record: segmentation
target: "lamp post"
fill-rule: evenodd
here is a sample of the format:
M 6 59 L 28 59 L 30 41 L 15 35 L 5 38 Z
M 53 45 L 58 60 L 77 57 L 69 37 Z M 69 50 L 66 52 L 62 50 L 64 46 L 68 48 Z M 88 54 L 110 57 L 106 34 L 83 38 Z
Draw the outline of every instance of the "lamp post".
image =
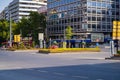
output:
M 9 46 L 12 47 L 12 31 L 11 20 L 11 12 L 9 13 L 10 19 L 10 41 Z

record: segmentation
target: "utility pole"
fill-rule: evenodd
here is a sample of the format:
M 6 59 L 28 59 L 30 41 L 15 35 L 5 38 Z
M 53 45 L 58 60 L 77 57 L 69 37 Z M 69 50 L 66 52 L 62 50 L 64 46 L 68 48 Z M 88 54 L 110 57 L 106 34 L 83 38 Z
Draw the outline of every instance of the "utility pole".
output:
M 116 29 L 116 52 L 118 52 L 118 25 L 119 27 L 118 22 L 117 20 Z
M 64 42 L 66 40 L 65 33 L 65 27 L 64 29 L 64 35 L 63 33 L 64 37 Z
M 9 16 L 10 20 L 10 41 L 9 46 L 12 47 L 12 31 L 11 20 L 11 11 L 9 14 L 10 18 Z

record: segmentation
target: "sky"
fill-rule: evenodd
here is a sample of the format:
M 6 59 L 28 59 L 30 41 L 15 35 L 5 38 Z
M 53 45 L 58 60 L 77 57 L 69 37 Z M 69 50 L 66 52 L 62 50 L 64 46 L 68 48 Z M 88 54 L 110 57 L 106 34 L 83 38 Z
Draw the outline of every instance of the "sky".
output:
M 12 1 L 14 0 L 0 0 L 0 13 L 7 5 L 8 7 L 8 4 Z

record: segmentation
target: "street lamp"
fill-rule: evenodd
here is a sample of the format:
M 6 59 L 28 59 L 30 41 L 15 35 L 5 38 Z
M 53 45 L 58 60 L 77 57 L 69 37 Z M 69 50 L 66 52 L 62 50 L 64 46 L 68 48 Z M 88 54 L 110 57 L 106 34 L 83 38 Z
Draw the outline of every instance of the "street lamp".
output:
M 12 26 L 11 21 L 11 12 L 9 13 L 10 17 L 9 16 L 10 20 L 10 39 L 9 46 L 12 47 L 12 28 L 11 24 Z

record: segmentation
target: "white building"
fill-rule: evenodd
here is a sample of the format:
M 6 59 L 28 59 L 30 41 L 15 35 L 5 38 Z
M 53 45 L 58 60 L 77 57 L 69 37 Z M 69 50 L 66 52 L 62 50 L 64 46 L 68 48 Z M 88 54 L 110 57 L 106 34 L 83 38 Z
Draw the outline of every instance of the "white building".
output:
M 0 14 L 0 20 L 3 19 L 4 19 L 4 12 L 3 10 Z
M 29 13 L 32 11 L 37 12 L 37 11 L 40 7 L 45 6 L 47 5 L 46 0 L 13 0 L 8 6 L 8 10 L 7 9 L 5 13 L 7 13 L 7 11 L 9 11 L 10 14 L 11 12 L 11 19 L 16 22 L 17 22 L 23 17 L 29 17 Z M 9 16 L 6 16 L 6 19 L 9 19 Z
M 38 13 L 46 13 L 47 15 L 47 6 L 43 6 L 38 9 Z

